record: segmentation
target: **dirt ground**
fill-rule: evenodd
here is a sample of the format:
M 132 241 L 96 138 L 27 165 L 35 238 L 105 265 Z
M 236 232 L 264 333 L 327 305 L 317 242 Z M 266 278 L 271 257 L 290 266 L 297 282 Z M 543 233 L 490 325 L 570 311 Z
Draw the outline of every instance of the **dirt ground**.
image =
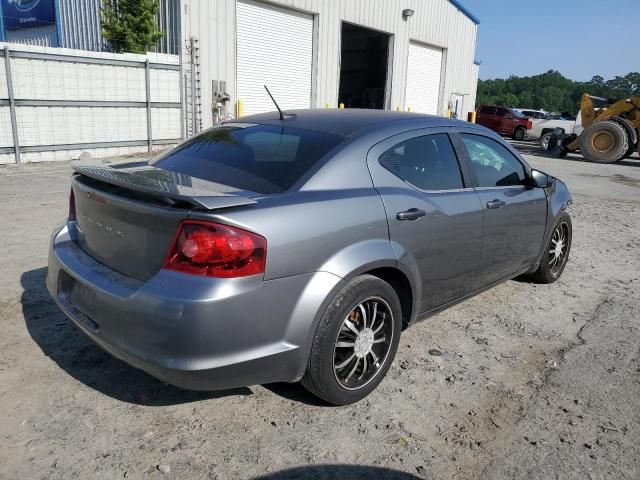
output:
M 70 169 L 65 163 L 0 168 L 0 242 L 2 254 L 0 286 L 0 478 L 120 478 L 305 479 L 354 478 L 383 479 L 640 478 L 640 159 L 610 165 L 595 165 L 572 158 L 562 160 L 533 156 L 537 148 L 521 143 L 531 164 L 565 180 L 573 193 L 574 242 L 569 265 L 560 281 L 551 285 L 535 285 L 523 280 L 513 280 L 404 331 L 397 356 L 387 378 L 369 398 L 354 406 L 336 408 L 321 404 L 297 385 L 266 385 L 213 393 L 186 392 L 164 384 L 110 357 L 80 334 L 53 305 L 44 287 L 48 238 L 54 225 L 66 216 Z M 441 356 L 427 353 L 436 348 Z

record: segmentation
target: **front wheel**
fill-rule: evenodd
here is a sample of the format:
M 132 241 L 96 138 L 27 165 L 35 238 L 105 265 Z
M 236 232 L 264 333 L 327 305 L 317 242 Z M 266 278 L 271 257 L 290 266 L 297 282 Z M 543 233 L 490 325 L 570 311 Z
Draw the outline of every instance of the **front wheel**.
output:
M 541 136 L 539 140 L 539 144 L 545 151 L 553 149 L 556 146 L 557 142 L 557 136 L 552 147 L 550 147 L 550 143 L 553 132 L 547 132 Z
M 592 123 L 587 127 L 580 136 L 579 142 L 580 150 L 587 161 L 601 163 L 611 163 L 619 161 L 628 153 L 629 145 L 629 137 L 624 127 L 615 121 L 607 120 Z
M 398 347 L 402 323 L 400 302 L 396 293 L 390 285 L 378 278 L 370 275 L 364 275 L 351 281 L 333 300 L 320 321 L 314 339 L 306 372 L 301 383 L 312 393 L 324 400 L 335 405 L 344 405 L 354 403 L 362 399 L 372 392 L 382 380 L 390 367 Z
M 572 237 L 572 224 L 571 219 L 568 213 L 563 212 L 558 218 L 554 224 L 552 232 L 544 251 L 539 267 L 531 276 L 534 281 L 547 284 L 555 282 L 562 274 L 567 263 L 571 247 Z

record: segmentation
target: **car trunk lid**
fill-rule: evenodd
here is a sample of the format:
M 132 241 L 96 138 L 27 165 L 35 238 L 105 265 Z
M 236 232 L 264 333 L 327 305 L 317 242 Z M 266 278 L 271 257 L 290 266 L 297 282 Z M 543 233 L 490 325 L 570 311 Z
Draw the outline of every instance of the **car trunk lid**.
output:
M 161 269 L 180 221 L 186 219 L 193 209 L 209 211 L 255 204 L 257 200 L 238 194 L 233 194 L 233 188 L 150 166 L 146 164 L 137 163 L 113 166 L 74 164 L 75 174 L 72 185 L 75 202 L 78 235 L 76 241 L 83 251 L 101 263 L 121 273 L 145 282 Z

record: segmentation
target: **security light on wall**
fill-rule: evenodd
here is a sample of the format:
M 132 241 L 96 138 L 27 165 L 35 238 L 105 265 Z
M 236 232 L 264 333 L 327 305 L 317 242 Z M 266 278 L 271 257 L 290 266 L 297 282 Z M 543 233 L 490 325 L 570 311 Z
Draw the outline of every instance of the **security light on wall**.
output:
M 402 12 L 402 16 L 404 20 L 407 20 L 408 18 L 413 16 L 415 12 L 411 9 L 404 9 Z

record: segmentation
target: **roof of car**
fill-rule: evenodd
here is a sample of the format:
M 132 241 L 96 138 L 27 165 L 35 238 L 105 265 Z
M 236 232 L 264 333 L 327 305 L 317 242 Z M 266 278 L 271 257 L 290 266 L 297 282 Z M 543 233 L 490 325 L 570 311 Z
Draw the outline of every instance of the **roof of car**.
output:
M 362 109 L 306 109 L 302 110 L 285 110 L 286 120 L 280 120 L 278 112 L 270 112 L 242 117 L 227 123 L 252 123 L 276 125 L 285 125 L 290 127 L 318 131 L 347 137 L 366 130 L 374 130 L 393 123 L 410 120 L 424 120 L 426 126 L 446 126 L 453 125 L 459 121 L 446 118 L 410 112 L 401 112 L 384 110 Z

